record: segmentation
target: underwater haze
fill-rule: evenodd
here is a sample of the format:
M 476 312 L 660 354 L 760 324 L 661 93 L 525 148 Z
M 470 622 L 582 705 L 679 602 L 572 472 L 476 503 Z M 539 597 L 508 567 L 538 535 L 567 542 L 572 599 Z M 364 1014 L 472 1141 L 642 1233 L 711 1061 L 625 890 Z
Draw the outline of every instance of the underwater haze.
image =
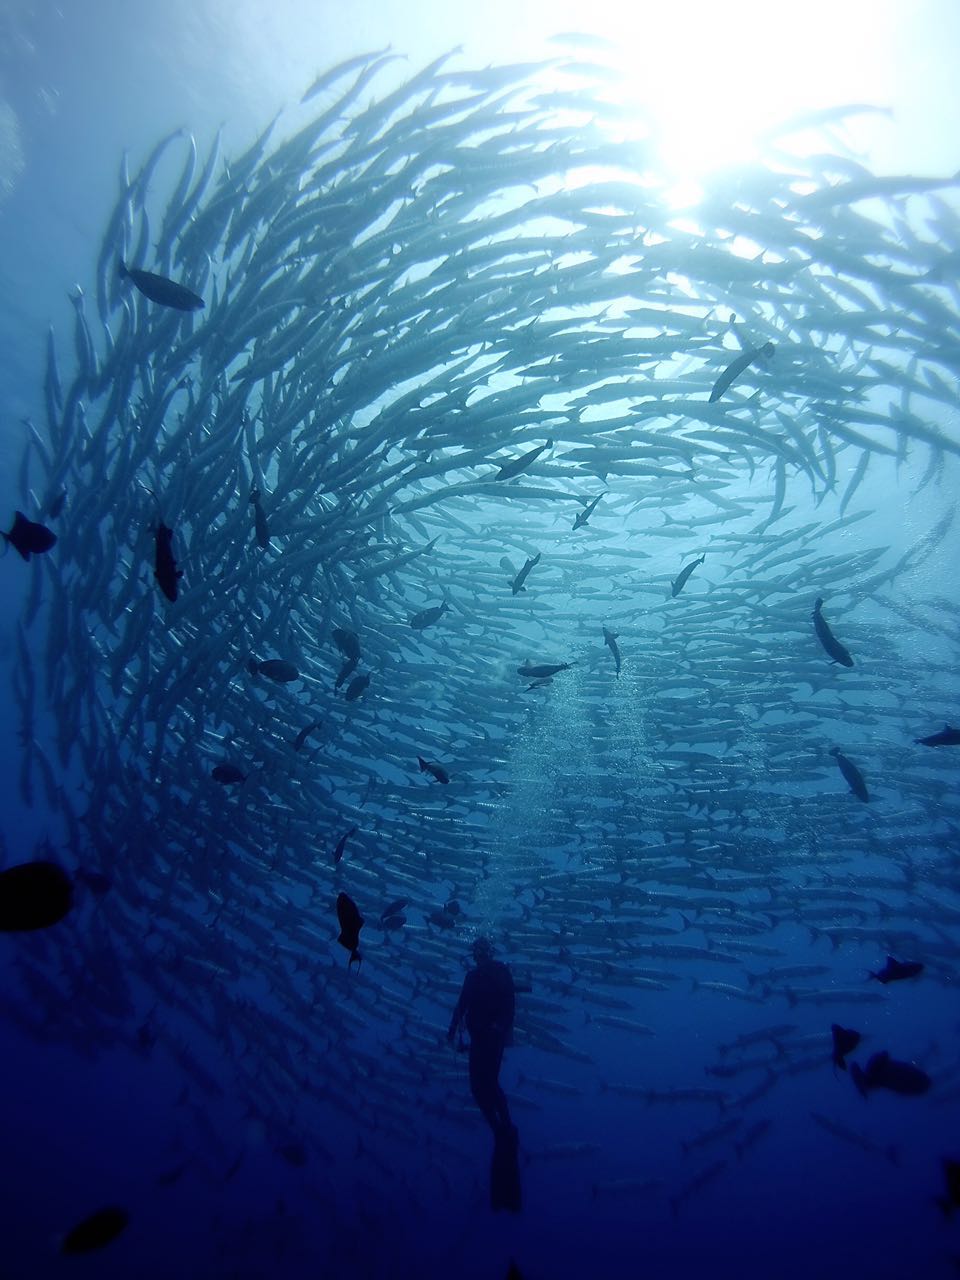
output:
M 592 1277 L 947 1277 L 960 1271 L 960 714 L 957 483 L 960 472 L 960 12 L 948 2 L 783 6 L 507 5 L 99 0 L 76 6 L 8 0 L 0 12 L 0 200 L 4 815 L 0 861 L 4 1177 L 0 1277 L 584 1279 Z

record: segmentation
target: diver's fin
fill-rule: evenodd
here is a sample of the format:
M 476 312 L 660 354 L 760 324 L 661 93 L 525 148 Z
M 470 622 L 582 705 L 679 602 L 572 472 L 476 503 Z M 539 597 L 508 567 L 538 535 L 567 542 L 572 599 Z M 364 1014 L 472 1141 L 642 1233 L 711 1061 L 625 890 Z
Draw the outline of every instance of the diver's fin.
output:
M 508 1125 L 496 1133 L 491 1169 L 491 1207 L 495 1210 L 504 1209 L 511 1212 L 520 1212 L 522 1201 L 518 1157 L 518 1140 L 516 1126 Z

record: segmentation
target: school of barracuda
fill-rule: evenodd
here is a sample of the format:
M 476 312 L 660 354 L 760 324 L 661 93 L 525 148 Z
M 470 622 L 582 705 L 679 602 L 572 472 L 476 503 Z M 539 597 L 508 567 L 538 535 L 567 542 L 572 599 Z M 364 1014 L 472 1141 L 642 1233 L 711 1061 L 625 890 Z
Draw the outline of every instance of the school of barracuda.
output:
M 769 1019 L 670 1078 L 595 1079 L 596 1090 L 695 1107 L 676 1137 L 705 1161 L 668 1192 L 674 1207 L 729 1170 L 771 1127 L 750 1111 L 790 1071 L 829 1070 L 829 1024 L 890 998 L 876 983 L 834 985 L 831 967 L 849 946 L 923 959 L 929 981 L 951 983 L 960 953 L 954 837 L 960 815 L 953 760 L 914 741 L 950 717 L 958 607 L 917 573 L 945 542 L 954 514 L 939 485 L 956 465 L 960 234 L 954 179 L 876 177 L 847 153 L 793 155 L 786 126 L 760 162 L 707 179 L 699 202 L 679 211 L 618 106 L 605 68 L 574 60 L 467 70 L 450 54 L 372 99 L 369 87 L 395 56 L 385 51 L 336 66 L 309 93 L 310 122 L 228 161 L 181 133 L 163 139 L 121 189 L 97 259 L 95 290 L 73 293 L 72 377 L 63 376 L 50 330 L 43 425 L 30 423 L 19 482 L 23 511 L 57 528 L 56 550 L 34 558 L 13 670 L 23 749 L 20 789 L 63 819 L 58 858 L 91 886 L 58 930 L 24 939 L 2 1007 L 30 1033 L 94 1054 L 117 1043 L 179 1059 L 197 1120 L 225 1093 L 241 1096 L 291 1163 L 323 1148 L 301 1111 L 313 1099 L 387 1138 L 411 1136 L 415 1110 L 435 1120 L 417 1155 L 442 1173 L 458 1147 L 449 1125 L 478 1126 L 461 1067 L 440 1045 L 470 940 L 484 930 L 531 989 L 518 999 L 516 1046 L 555 1055 L 554 1071 L 522 1078 L 521 1109 L 585 1087 L 562 1079 L 583 1015 L 628 1042 L 657 1033 L 659 1011 L 678 999 L 762 1002 Z M 861 540 L 870 483 L 911 466 L 914 511 L 938 494 L 938 516 L 902 554 Z M 175 280 L 204 299 L 204 310 L 170 310 L 135 290 L 119 263 Z M 359 970 L 336 944 L 335 901 L 345 890 L 365 917 Z M 813 965 L 788 963 L 782 925 L 828 940 Z M 159 527 L 170 531 L 175 600 L 153 581 Z M 813 619 L 816 600 L 851 665 L 830 660 Z M 604 1182 L 599 1164 L 594 1194 L 648 1193 L 650 1177 Z M 539 1155 L 598 1160 L 577 1133 Z M 870 1142 L 842 1125 L 843 1111 L 813 1119 L 843 1142 Z M 854 106 L 812 121 L 832 140 Z M 852 879 L 847 865 L 868 854 L 875 870 Z M 853 792 L 843 763 L 853 763 L 869 795 Z M 183 163 L 160 201 L 158 172 Z

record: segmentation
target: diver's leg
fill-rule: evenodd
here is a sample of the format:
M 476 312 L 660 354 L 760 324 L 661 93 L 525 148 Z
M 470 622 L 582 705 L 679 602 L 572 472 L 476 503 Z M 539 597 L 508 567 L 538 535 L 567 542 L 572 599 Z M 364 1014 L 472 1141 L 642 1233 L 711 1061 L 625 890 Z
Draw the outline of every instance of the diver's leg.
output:
M 473 1036 L 471 1040 L 469 1059 L 469 1075 L 472 1094 L 485 1119 L 495 1134 L 500 1124 L 497 1094 L 498 1090 L 496 1075 L 498 1064 L 495 1045 L 491 1045 L 486 1039 Z
M 512 1123 L 506 1096 L 499 1082 L 499 1073 L 502 1061 L 504 1046 L 502 1040 L 496 1047 L 493 1072 L 494 1090 L 494 1100 L 497 1118 L 497 1126 L 504 1128 L 512 1128 Z

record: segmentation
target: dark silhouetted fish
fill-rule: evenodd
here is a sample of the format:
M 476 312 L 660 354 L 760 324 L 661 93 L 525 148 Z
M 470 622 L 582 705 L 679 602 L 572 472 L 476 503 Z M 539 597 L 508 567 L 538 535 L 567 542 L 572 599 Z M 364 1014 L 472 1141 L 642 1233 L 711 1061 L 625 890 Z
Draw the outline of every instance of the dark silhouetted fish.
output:
M 528 557 L 522 569 L 518 572 L 511 585 L 514 596 L 521 591 L 526 591 L 524 584 L 526 578 L 532 569 L 539 562 L 541 557 L 540 552 L 534 557 Z
M 724 393 L 737 377 L 759 358 L 766 360 L 772 358 L 775 353 L 775 345 L 771 342 L 766 342 L 761 347 L 744 351 L 727 366 L 714 385 L 709 398 L 710 403 L 716 402 Z
M 548 439 L 545 444 L 531 450 L 512 461 L 501 465 L 497 474 L 492 478 L 496 481 L 510 479 L 522 473 L 546 450 L 553 446 L 553 439 Z
M 369 685 L 370 681 L 370 676 L 366 674 L 355 677 L 346 690 L 345 700 L 351 702 L 359 698 L 365 691 Z
M 533 664 L 528 661 L 516 669 L 518 674 L 524 677 L 537 680 L 546 679 L 560 672 L 571 668 L 572 664 L 568 663 L 550 664 Z
M 410 618 L 409 625 L 416 630 L 421 630 L 437 622 L 450 607 L 444 600 L 442 604 L 428 608 L 417 613 Z
M 121 261 L 120 272 L 123 277 L 129 278 L 140 292 L 150 300 L 167 307 L 183 311 L 194 311 L 204 307 L 204 300 L 184 286 L 165 277 L 136 268 L 129 268 Z
M 342 655 L 355 663 L 359 662 L 361 656 L 359 639 L 356 633 L 342 628 L 334 628 L 331 632 L 332 637 Z
M 183 571 L 178 569 L 172 548 L 173 531 L 161 520 L 155 533 L 155 564 L 154 575 L 163 593 L 172 603 L 178 599 L 178 581 L 183 575 Z
M 399 899 L 391 903 L 381 914 L 380 921 L 382 923 L 391 917 L 398 916 L 408 904 L 408 899 Z
M 336 906 L 338 920 L 340 927 L 340 931 L 337 942 L 351 953 L 348 962 L 348 969 L 355 960 L 360 965 L 362 958 L 358 949 L 360 931 L 364 922 L 355 903 L 346 893 L 341 892 L 338 896 Z
M 832 660 L 846 667 L 852 667 L 854 662 L 849 652 L 834 636 L 822 613 L 823 599 L 817 597 L 812 615 L 817 636 L 825 650 Z
M 703 564 L 705 557 L 705 553 L 689 564 L 682 568 L 676 579 L 671 582 L 671 595 L 675 598 L 682 590 L 684 586 L 696 567 Z
M 586 507 L 584 511 L 577 513 L 572 529 L 576 530 L 586 525 L 601 499 L 605 494 L 601 493 L 594 498 Z
M 443 767 L 418 756 L 419 771 L 428 773 L 432 776 L 439 782 L 443 784 L 448 784 L 450 780 L 448 773 Z
M 924 969 L 923 963 L 917 962 L 902 962 L 897 960 L 892 956 L 888 955 L 883 969 L 878 972 L 870 972 L 869 977 L 877 980 L 884 984 L 894 981 L 905 980 L 919 975 Z
M 293 747 L 298 752 L 304 745 L 308 736 L 314 731 L 322 725 L 322 720 L 316 722 L 312 722 L 300 730 L 293 742 Z
M 931 1084 L 930 1078 L 923 1070 L 911 1063 L 906 1063 L 891 1059 L 887 1051 L 883 1051 L 870 1058 L 865 1069 L 861 1069 L 856 1063 L 851 1066 L 851 1075 L 858 1090 L 865 1099 L 871 1090 L 881 1088 L 906 1096 L 917 1096 L 927 1092 Z
M 109 877 L 98 871 L 79 868 L 76 872 L 76 879 L 83 883 L 95 894 L 99 897 L 105 896 L 113 887 L 113 883 Z
M 294 664 L 286 660 L 280 659 L 270 659 L 260 662 L 250 658 L 248 662 L 248 670 L 252 676 L 260 674 L 277 683 L 289 683 L 300 679 L 300 673 Z
M 870 798 L 863 775 L 854 763 L 846 757 L 836 748 L 832 748 L 829 753 L 834 756 L 837 764 L 852 793 L 863 802 L 868 802 Z
M 89 1252 L 101 1248 L 116 1238 L 128 1226 L 129 1216 L 122 1208 L 108 1207 L 94 1213 L 79 1223 L 64 1237 L 60 1247 L 61 1253 L 70 1255 Z
M 621 655 L 616 642 L 618 638 L 618 633 L 610 632 L 604 625 L 603 630 L 603 637 L 605 645 L 609 648 L 613 656 L 615 662 L 616 674 L 619 675 L 621 670 Z
M 247 776 L 236 766 L 230 763 L 221 763 L 214 767 L 212 771 L 212 778 L 222 784 L 235 784 L 244 782 Z
M 346 844 L 349 838 L 356 833 L 358 829 L 355 825 L 347 831 L 340 839 L 337 844 L 334 851 L 334 865 L 338 864 L 342 858 Z
M 29 520 L 23 513 L 17 509 L 12 527 L 9 532 L 1 531 L 6 544 L 13 546 L 24 560 L 29 560 L 31 554 L 41 554 L 50 550 L 57 543 L 57 535 L 40 523 Z
M 943 1157 L 942 1162 L 946 1193 L 944 1197 L 938 1198 L 936 1202 L 947 1217 L 951 1216 L 954 1210 L 960 1207 L 960 1161 Z
M 832 1060 L 835 1067 L 846 1070 L 846 1055 L 854 1051 L 859 1044 L 862 1036 L 858 1031 L 845 1028 L 836 1023 L 831 1025 L 832 1043 Z
M 923 738 L 914 739 L 916 744 L 932 747 L 960 745 L 960 730 L 945 724 L 943 730 Z
M 0 932 L 32 931 L 52 926 L 64 918 L 73 906 L 73 885 L 65 872 L 55 863 L 42 860 L 16 865 L 0 872 Z
M 260 492 L 258 488 L 254 488 L 251 493 L 249 501 L 254 507 L 255 537 L 259 546 L 264 549 L 269 545 L 270 535 L 266 517 L 260 502 Z

